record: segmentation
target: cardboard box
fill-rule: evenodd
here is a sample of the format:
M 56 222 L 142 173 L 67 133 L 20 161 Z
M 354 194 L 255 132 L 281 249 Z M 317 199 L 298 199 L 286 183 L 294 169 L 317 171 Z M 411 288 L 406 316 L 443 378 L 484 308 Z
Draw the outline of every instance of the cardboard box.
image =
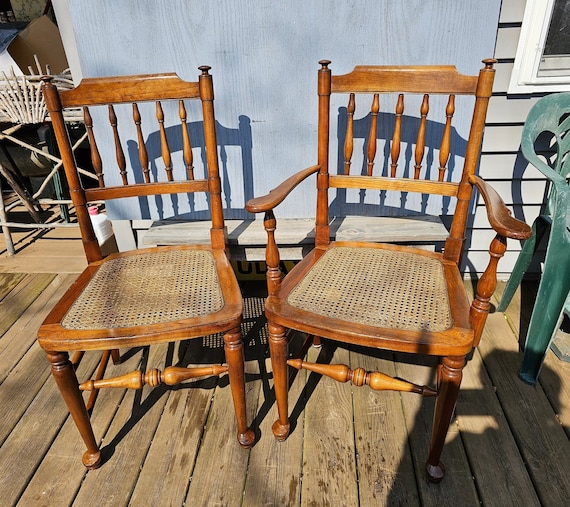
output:
M 0 70 L 9 74 L 11 66 L 16 74 L 30 74 L 28 67 L 32 68 L 35 74 L 39 73 L 33 56 L 36 55 L 42 68 L 41 73 L 45 73 L 46 65 L 49 65 L 52 74 L 59 74 L 69 67 L 58 27 L 45 15 L 32 21 L 20 32 L 16 36 L 0 56 Z

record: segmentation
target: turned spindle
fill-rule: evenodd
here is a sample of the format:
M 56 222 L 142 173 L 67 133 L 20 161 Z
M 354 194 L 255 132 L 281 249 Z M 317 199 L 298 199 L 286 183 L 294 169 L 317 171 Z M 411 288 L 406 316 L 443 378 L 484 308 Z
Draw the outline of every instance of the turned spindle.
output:
M 173 367 L 175 366 L 168 367 L 162 372 L 157 369 L 152 369 L 146 374 L 140 371 L 134 371 L 121 376 L 107 379 L 93 380 L 89 380 L 79 385 L 80 390 L 86 391 L 90 391 L 94 389 L 109 388 L 141 389 L 145 385 L 149 385 L 155 387 L 163 383 L 171 386 L 192 378 L 210 375 L 218 375 L 228 371 L 228 367 L 224 365 L 215 365 L 211 366 L 192 368 Z
M 427 117 L 429 110 L 429 95 L 425 93 L 420 109 L 420 123 L 417 136 L 415 152 L 414 179 L 419 179 L 420 174 L 425 151 L 426 127 Z
M 335 365 L 305 362 L 299 358 L 286 361 L 289 365 L 297 369 L 303 369 L 326 376 L 342 383 L 350 381 L 356 386 L 360 387 L 365 384 L 374 390 L 390 390 L 406 392 L 412 392 L 426 396 L 437 396 L 437 391 L 428 386 L 421 386 L 402 380 L 394 378 L 380 372 L 368 372 L 362 368 L 358 368 L 351 370 L 347 365 L 341 364 L 335 364 Z

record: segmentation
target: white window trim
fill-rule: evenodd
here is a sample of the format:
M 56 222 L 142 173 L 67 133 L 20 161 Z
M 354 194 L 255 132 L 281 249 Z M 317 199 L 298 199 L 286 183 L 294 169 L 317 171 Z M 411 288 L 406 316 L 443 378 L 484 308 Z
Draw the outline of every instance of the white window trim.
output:
M 508 93 L 522 93 L 570 91 L 570 73 L 565 76 L 559 76 L 537 77 L 538 69 L 550 23 L 551 14 L 555 0 L 527 0 L 514 64 L 508 89 Z

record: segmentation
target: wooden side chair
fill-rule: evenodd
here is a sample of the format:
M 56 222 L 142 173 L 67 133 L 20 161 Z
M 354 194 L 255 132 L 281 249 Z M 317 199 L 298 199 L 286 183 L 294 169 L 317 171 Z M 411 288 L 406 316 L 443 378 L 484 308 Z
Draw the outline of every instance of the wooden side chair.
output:
M 39 342 L 46 352 L 53 375 L 87 448 L 82 461 L 87 468 L 97 468 L 101 463 L 100 449 L 90 423 L 91 401 L 87 408 L 81 392 L 107 387 L 140 388 L 144 385 L 175 384 L 194 377 L 228 372 L 235 409 L 238 441 L 245 449 L 253 445 L 254 435 L 246 421 L 243 343 L 240 330 L 243 299 L 227 255 L 213 103 L 213 82 L 208 67 L 203 66 L 198 82 L 184 82 L 174 74 L 165 74 L 85 79 L 73 90 L 58 92 L 50 77 L 43 78 L 43 90 L 79 223 L 88 266 L 50 313 L 37 333 Z M 190 195 L 199 192 L 205 193 L 211 214 L 211 244 L 150 248 L 113 254 L 103 258 L 87 210 L 89 202 L 136 197 L 141 202 L 150 199 L 166 199 L 168 194 Z M 163 370 L 137 371 L 114 378 L 103 378 L 102 372 L 93 379 L 78 383 L 75 371 L 77 360 L 84 351 L 103 351 L 101 372 L 111 354 L 117 360 L 118 349 L 191 339 L 218 332 L 222 333 L 227 364 L 190 368 L 170 365 Z M 83 108 L 92 161 L 98 180 L 97 188 L 85 188 L 77 168 L 63 115 L 65 108 Z M 159 172 L 150 156 L 152 149 L 145 144 L 145 134 L 160 131 L 160 148 L 164 170 Z M 132 120 L 131 131 L 137 147 L 126 154 L 120 134 L 118 119 Z M 192 145 L 186 116 L 193 106 L 199 111 L 200 132 Z M 205 170 L 202 179 L 194 176 L 192 147 L 205 150 Z M 100 150 L 105 141 L 111 144 L 109 169 L 106 173 L 106 153 Z M 175 158 L 168 145 L 175 142 L 182 147 L 182 155 Z M 176 140 L 167 125 L 178 124 Z M 129 153 L 135 161 L 131 169 L 136 175 L 128 170 Z M 154 117 L 154 125 L 142 119 Z M 70 361 L 68 351 L 76 353 Z
M 466 359 L 479 342 L 495 288 L 497 263 L 506 250 L 506 238 L 524 239 L 530 235 L 530 227 L 512 217 L 496 192 L 475 174 L 482 140 L 486 112 L 494 77 L 493 60 L 486 60 L 478 76 L 461 75 L 453 66 L 421 66 L 411 67 L 359 66 L 347 75 L 332 75 L 328 61 L 323 60 L 318 75 L 319 118 L 317 164 L 295 174 L 264 196 L 250 200 L 245 207 L 252 213 L 263 212 L 268 241 L 266 253 L 268 296 L 265 308 L 269 326 L 271 357 L 278 417 L 272 428 L 277 440 L 285 440 L 290 430 L 288 415 L 288 366 L 310 370 L 342 382 L 349 380 L 358 387 L 366 383 L 373 389 L 406 391 L 437 397 L 430 450 L 425 469 L 431 482 L 439 482 L 446 472 L 440 457 L 457 398 Z M 453 220 L 443 253 L 432 252 L 410 246 L 357 242 L 330 242 L 328 193 L 335 189 L 365 189 L 376 192 L 420 193 L 456 199 Z M 377 372 L 368 372 L 361 368 L 305 362 L 302 358 L 288 358 L 289 329 L 299 331 L 311 339 L 327 338 L 341 343 L 421 355 L 440 356 L 435 387 L 418 385 Z M 274 237 L 276 221 L 273 211 L 299 183 L 316 173 L 316 211 L 315 248 L 282 279 L 279 269 L 279 254 Z M 470 203 L 475 186 L 486 203 L 489 222 L 497 234 L 490 246 L 490 261 L 478 284 L 476 297 L 470 305 L 459 270 Z M 455 98 L 458 94 L 474 97 L 470 134 L 464 145 L 464 162 L 457 182 L 449 181 L 447 165 L 451 155 L 452 118 L 455 112 Z M 338 152 L 344 155 L 337 166 L 329 164 L 329 135 L 331 94 L 348 94 L 346 137 Z M 425 178 L 425 158 L 429 104 L 432 95 L 444 95 L 441 121 L 437 130 L 443 134 L 434 160 L 440 164 L 433 181 Z M 352 124 L 357 94 L 369 95 L 362 100 L 370 104 L 370 132 L 362 165 L 352 175 L 350 169 L 354 148 Z M 392 94 L 395 110 L 391 145 L 384 150 L 391 157 L 387 162 L 375 164 L 379 105 L 379 94 Z M 419 96 L 419 109 L 415 147 L 404 151 L 400 140 L 405 121 L 404 94 Z M 411 154 L 409 175 L 398 166 L 400 150 Z M 377 167 L 387 167 L 387 174 L 374 174 Z
M 543 271 L 525 342 L 524 352 L 519 377 L 528 384 L 536 384 L 547 351 L 560 325 L 564 310 L 570 315 L 570 182 L 570 162 L 568 156 L 570 149 L 570 93 L 555 93 L 542 98 L 535 104 L 529 113 L 522 134 L 521 147 L 524 157 L 550 181 L 550 191 L 543 210 L 532 225 L 532 235 L 525 243 L 504 291 L 498 310 L 503 312 L 508 306 L 539 246 L 543 237 L 547 236 L 548 242 Z

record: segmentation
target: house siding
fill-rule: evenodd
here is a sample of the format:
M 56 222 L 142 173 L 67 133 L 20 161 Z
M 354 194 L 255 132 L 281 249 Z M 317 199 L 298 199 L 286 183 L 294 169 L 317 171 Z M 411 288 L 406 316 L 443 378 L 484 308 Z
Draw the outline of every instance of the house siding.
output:
M 490 104 L 479 173 L 497 188 L 516 216 L 530 224 L 539 213 L 544 191 L 544 178 L 534 168 L 526 166 L 520 155 L 520 136 L 527 113 L 541 95 L 516 96 L 507 94 L 525 7 L 525 0 L 486 0 L 482 2 L 424 2 L 409 0 L 387 4 L 375 2 L 336 4 L 334 10 L 323 8 L 330 3 L 323 1 L 318 16 L 304 1 L 280 8 L 269 2 L 258 2 L 274 16 L 261 16 L 258 10 L 246 14 L 221 8 L 225 2 L 211 2 L 198 13 L 182 1 L 141 1 L 132 16 L 124 16 L 127 8 L 107 0 L 96 4 L 75 0 L 53 0 L 74 75 L 88 76 L 171 71 L 174 67 L 184 79 L 195 79 L 197 65 L 212 64 L 216 90 L 217 119 L 227 128 L 227 140 L 238 130 L 238 118 L 248 118 L 250 181 L 244 186 L 242 166 L 243 148 L 229 144 L 226 152 L 228 172 L 224 176 L 231 191 L 229 218 L 244 218 L 243 205 L 250 196 L 262 194 L 291 173 L 314 160 L 316 105 L 313 86 L 318 58 L 331 57 L 333 72 L 347 72 L 356 63 L 418 64 L 455 63 L 461 72 L 476 73 L 482 59 L 493 54 L 497 60 L 494 92 Z M 466 273 L 481 273 L 487 266 L 489 239 L 493 236 L 480 198 L 474 205 L 467 236 Z M 303 217 L 314 216 L 313 183 L 300 187 L 297 196 L 279 208 L 279 217 Z M 502 278 L 508 276 L 521 248 L 520 242 L 509 240 L 508 251 L 499 265 Z M 116 221 L 116 229 L 130 246 L 137 244 L 127 232 L 130 225 Z M 470 27 L 470 33 L 482 34 L 475 46 L 473 36 L 457 37 L 457 26 Z M 151 33 L 140 24 L 154 15 L 156 29 Z M 102 37 L 109 28 L 107 16 L 121 24 Z M 366 30 L 366 26 L 382 26 L 383 30 Z M 420 11 L 423 15 L 410 17 L 409 12 Z M 429 44 L 418 44 L 418 40 L 433 41 Z M 455 44 L 447 39 L 453 33 Z
M 540 212 L 545 193 L 546 181 L 543 174 L 525 161 L 520 150 L 520 142 L 523 126 L 530 109 L 544 94 L 512 95 L 507 93 L 508 86 L 515 58 L 523 17 L 526 0 L 503 0 L 500 13 L 495 54 L 497 61 L 493 95 L 490 101 L 480 166 L 480 175 L 497 190 L 515 217 L 531 224 Z M 485 208 L 479 195 L 467 236 L 469 253 L 467 260 L 466 271 L 476 271 L 480 273 L 488 261 L 487 249 L 493 233 L 488 224 Z M 508 239 L 508 251 L 499 264 L 500 276 L 505 279 L 514 266 L 523 242 Z M 528 273 L 536 273 L 539 269 L 539 263 L 532 263 Z

